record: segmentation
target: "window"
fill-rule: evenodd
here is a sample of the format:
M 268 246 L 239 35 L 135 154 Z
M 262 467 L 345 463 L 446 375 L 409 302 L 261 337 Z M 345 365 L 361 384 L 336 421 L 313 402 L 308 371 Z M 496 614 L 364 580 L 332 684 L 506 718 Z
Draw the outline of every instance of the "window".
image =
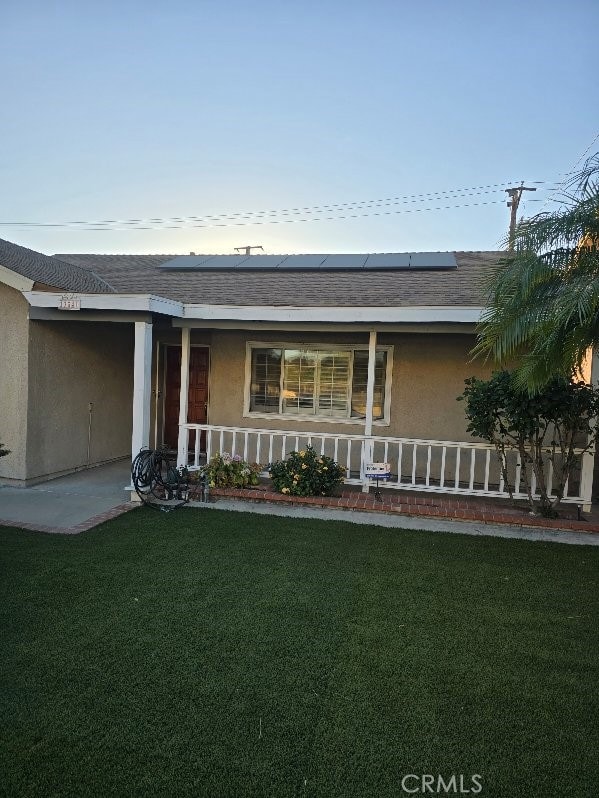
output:
M 323 347 L 277 346 L 272 348 L 257 344 L 249 344 L 250 364 L 249 384 L 247 409 L 249 413 L 282 415 L 309 418 L 353 419 L 357 422 L 365 417 L 368 367 L 368 349 L 363 347 L 340 346 L 332 348 Z M 387 392 L 389 355 L 390 347 L 383 347 L 376 350 L 373 413 L 374 420 L 384 420 Z
M 368 351 L 358 350 L 354 352 L 351 415 L 355 417 L 364 417 L 366 413 L 366 402 L 368 367 Z M 375 357 L 375 377 L 373 403 L 373 420 L 382 419 L 384 415 L 385 405 L 385 388 L 387 364 L 387 351 L 377 349 Z

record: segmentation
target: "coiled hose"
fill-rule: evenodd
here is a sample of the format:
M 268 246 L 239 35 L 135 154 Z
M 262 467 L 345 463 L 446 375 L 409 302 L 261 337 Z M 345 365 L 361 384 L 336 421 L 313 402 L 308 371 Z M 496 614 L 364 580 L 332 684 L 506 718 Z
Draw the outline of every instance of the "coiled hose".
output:
M 133 460 L 131 471 L 132 483 L 142 502 L 148 506 L 166 512 L 181 507 L 189 501 L 189 490 L 188 481 L 171 462 L 166 449 L 142 449 Z M 174 500 L 178 500 L 176 504 L 168 503 Z

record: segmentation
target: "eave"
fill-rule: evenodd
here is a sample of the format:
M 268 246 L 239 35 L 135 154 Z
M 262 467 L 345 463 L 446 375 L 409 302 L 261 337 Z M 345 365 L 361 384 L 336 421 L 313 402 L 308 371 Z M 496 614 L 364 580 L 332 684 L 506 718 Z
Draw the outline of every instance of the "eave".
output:
M 82 294 L 70 292 L 56 292 L 23 290 L 23 294 L 32 307 L 58 309 L 61 300 L 66 296 L 79 300 L 81 310 L 108 311 L 138 311 L 162 314 L 178 320 L 177 326 L 194 326 L 199 322 L 303 323 L 355 324 L 447 323 L 470 324 L 478 322 L 485 308 L 472 306 L 406 306 L 387 307 L 349 306 L 297 306 L 194 304 L 184 303 L 150 294 Z M 76 316 L 77 311 L 64 310 L 65 317 Z

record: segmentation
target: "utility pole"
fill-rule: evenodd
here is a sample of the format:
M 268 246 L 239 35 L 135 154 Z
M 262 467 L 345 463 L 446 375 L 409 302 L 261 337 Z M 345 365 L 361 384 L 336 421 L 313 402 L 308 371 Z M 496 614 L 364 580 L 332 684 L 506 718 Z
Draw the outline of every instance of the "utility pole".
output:
M 511 209 L 509 233 L 509 250 L 512 251 L 514 247 L 515 237 L 515 230 L 517 219 L 517 211 L 519 206 L 523 191 L 536 191 L 536 188 L 526 187 L 525 188 L 523 180 L 520 186 L 506 189 L 505 190 L 511 200 L 507 202 L 507 206 Z
M 254 245 L 256 246 L 251 246 L 235 247 L 234 249 L 238 252 L 242 251 L 240 250 L 245 250 L 245 255 L 250 257 L 251 253 L 251 249 L 260 249 L 264 252 L 264 248 L 260 245 Z

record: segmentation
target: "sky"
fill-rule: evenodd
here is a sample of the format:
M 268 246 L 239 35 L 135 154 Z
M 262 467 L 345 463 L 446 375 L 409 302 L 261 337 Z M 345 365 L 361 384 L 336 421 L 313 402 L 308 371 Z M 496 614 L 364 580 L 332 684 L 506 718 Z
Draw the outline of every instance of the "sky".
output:
M 495 249 L 506 234 L 509 217 L 504 188 L 524 181 L 538 191 L 525 193 L 520 213 L 528 216 L 553 206 L 554 190 L 585 153 L 599 150 L 599 58 L 596 43 L 599 8 L 597 0 L 504 0 L 500 3 L 460 0 L 322 0 L 114 1 L 0 0 L 2 100 L 0 111 L 0 237 L 48 253 L 232 253 L 238 246 L 261 245 L 267 253 L 368 252 Z

